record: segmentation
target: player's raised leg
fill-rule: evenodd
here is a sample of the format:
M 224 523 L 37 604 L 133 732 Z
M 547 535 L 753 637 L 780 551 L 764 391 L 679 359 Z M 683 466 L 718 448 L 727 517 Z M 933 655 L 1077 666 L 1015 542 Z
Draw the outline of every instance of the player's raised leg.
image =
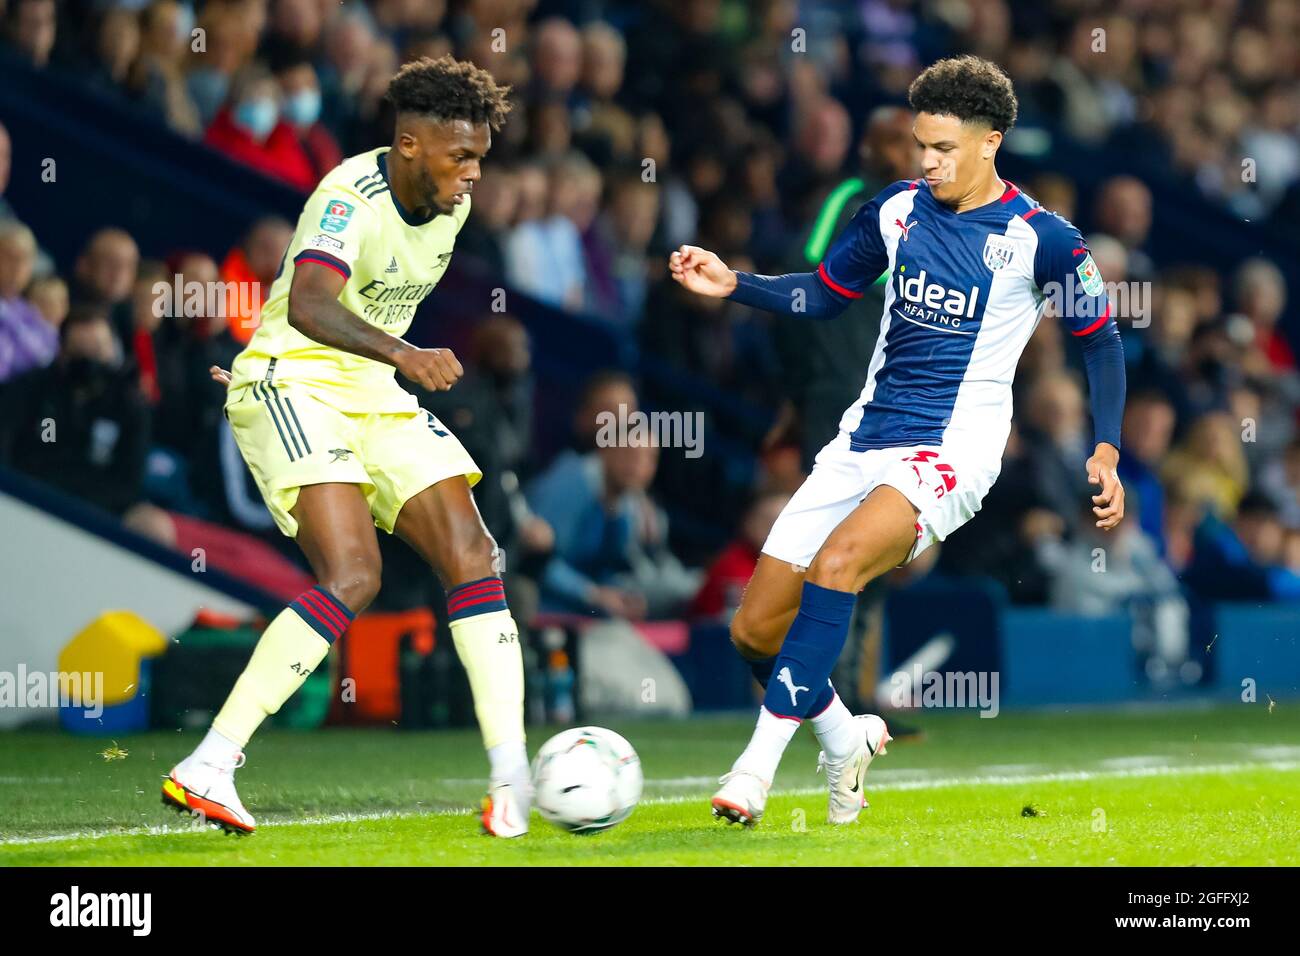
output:
M 425 560 L 438 576 L 446 592 L 449 623 L 457 653 L 469 677 L 477 717 L 490 763 L 489 791 L 483 805 L 482 824 L 487 833 L 507 838 L 527 833 L 531 794 L 524 730 L 524 675 L 518 628 L 506 604 L 498 547 L 481 520 L 465 476 L 460 475 L 437 482 L 409 499 L 402 507 L 393 530 Z
M 905 560 L 915 543 L 916 509 L 899 491 L 883 484 L 875 489 L 830 533 L 809 567 L 800 588 L 798 605 L 770 669 L 776 678 L 769 682 L 755 732 L 713 799 L 714 813 L 729 820 L 753 825 L 761 816 L 766 794 L 785 748 L 803 718 L 817 714 L 814 704 L 825 708 L 824 697 L 837 701 L 828 679 L 845 643 L 856 596 L 866 583 Z M 839 746 L 822 760 L 832 780 L 831 821 L 847 823 L 844 791 L 849 791 L 848 801 L 856 801 L 853 819 L 861 806 L 860 777 L 870 759 L 886 742 L 887 733 L 880 718 L 852 718 L 845 707 L 832 734 Z M 739 615 L 738 643 L 761 653 L 773 649 L 771 637 L 778 615 L 756 623 Z M 774 595 L 789 590 L 792 582 L 776 569 L 780 563 L 773 559 L 766 566 L 764 581 L 775 585 Z
M 163 801 L 182 810 L 199 813 L 228 832 L 252 833 L 256 823 L 240 801 L 234 786 L 234 772 L 243 762 L 243 749 L 266 717 L 277 712 L 324 659 L 334 641 L 344 633 L 354 616 L 368 606 L 379 590 L 381 560 L 373 521 L 364 495 L 356 484 L 330 483 L 301 487 L 291 514 L 296 523 L 296 538 L 320 583 L 283 609 L 264 631 L 249 662 L 198 748 L 171 771 L 163 786 Z

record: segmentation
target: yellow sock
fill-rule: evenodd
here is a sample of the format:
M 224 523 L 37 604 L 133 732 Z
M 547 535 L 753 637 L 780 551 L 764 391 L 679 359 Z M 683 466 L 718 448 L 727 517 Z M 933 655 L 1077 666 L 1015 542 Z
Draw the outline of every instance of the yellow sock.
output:
M 524 672 L 517 625 L 505 604 L 499 578 L 453 588 L 448 597 L 451 632 L 458 656 L 468 675 L 485 748 L 489 750 L 506 743 L 521 743 L 525 740 L 524 723 Z
M 242 748 L 268 715 L 275 713 L 300 687 L 326 656 L 334 640 L 345 631 L 354 616 L 343 604 L 322 588 L 318 587 L 303 594 L 276 617 L 263 633 L 248 664 L 213 722 L 213 729 Z

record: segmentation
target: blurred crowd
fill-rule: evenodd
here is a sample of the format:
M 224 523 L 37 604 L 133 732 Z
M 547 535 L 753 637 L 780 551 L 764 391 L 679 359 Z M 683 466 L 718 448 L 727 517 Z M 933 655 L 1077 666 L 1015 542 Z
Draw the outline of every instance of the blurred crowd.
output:
M 515 112 L 496 139 L 457 256 L 546 304 L 595 317 L 674 368 L 774 414 L 747 509 L 702 576 L 675 559 L 655 489 L 662 451 L 596 448 L 587 414 L 659 401 L 623 374 L 600 374 L 588 385 L 568 452 L 548 463 L 530 456 L 528 335 L 508 316 L 483 323 L 461 397 L 427 399 L 457 432 L 482 430 L 475 452 L 496 480 L 478 492 L 493 531 L 523 554 L 545 610 L 622 616 L 726 616 L 772 520 L 863 381 L 882 299 L 869 296 L 833 328 L 810 331 L 724 301 L 691 297 L 665 278 L 664 255 L 685 241 L 716 250 L 732 267 L 777 272 L 812 269 L 834 230 L 887 182 L 917 175 L 904 93 L 923 65 L 957 50 L 993 57 L 1011 73 L 1021 100 L 1020 137 L 1047 129 L 1148 162 L 1245 219 L 1295 221 L 1300 199 L 1300 7 L 1290 0 L 1054 0 L 1050 2 L 866 0 L 645 0 L 2 0 L 6 49 L 42 69 L 63 71 L 250 167 L 305 192 L 342 157 L 389 142 L 392 119 L 382 93 L 401 62 L 449 53 L 471 59 L 514 87 Z M 1069 178 L 1047 174 L 1022 188 L 1083 228 L 1106 281 L 1140 283 L 1147 301 L 1122 324 L 1130 380 L 1122 462 L 1131 518 L 1104 541 L 1091 528 L 1083 466 L 1092 442 L 1079 360 L 1049 316 L 1031 341 L 1017 381 L 1018 422 L 985 514 L 927 557 L 940 573 L 993 573 L 1016 600 L 1092 612 L 1144 607 L 1154 647 L 1182 628 L 1188 591 L 1205 598 L 1300 597 L 1300 377 L 1280 319 L 1292 291 L 1267 258 L 1250 260 L 1227 277 L 1204 262 L 1156 262 L 1148 250 L 1154 198 L 1140 175 L 1113 177 L 1082 205 Z M 1 197 L 8 178 L 8 136 L 0 132 L 0 377 L 25 384 L 6 389 L 2 460 L 67 486 L 157 535 L 183 541 L 189 519 L 265 535 L 270 527 L 227 434 L 205 366 L 229 362 L 256 323 L 257 303 L 232 304 L 237 321 L 153 308 L 155 281 L 271 281 L 291 226 L 267 218 L 219 258 L 180 247 L 164 261 L 141 259 L 132 237 L 112 228 L 89 237 L 73 268 L 61 277 Z M 76 448 L 13 425 L 34 415 L 86 432 Z

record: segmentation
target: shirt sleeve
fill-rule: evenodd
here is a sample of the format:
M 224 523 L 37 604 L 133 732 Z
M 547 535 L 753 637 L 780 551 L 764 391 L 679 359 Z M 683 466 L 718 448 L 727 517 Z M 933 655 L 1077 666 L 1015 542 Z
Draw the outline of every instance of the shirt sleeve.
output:
M 1100 273 L 1082 236 L 1073 225 L 1057 216 L 1044 221 L 1039 232 L 1039 245 L 1035 255 L 1035 284 L 1051 303 L 1059 320 L 1081 342 L 1089 388 L 1089 399 L 1096 443 L 1105 442 L 1119 448 L 1126 389 L 1126 374 L 1123 351 L 1118 328 Z
M 1045 223 L 1040 233 L 1034 262 L 1035 284 L 1053 305 L 1056 314 L 1073 336 L 1084 337 L 1114 329 L 1116 325 L 1102 277 L 1081 234 L 1073 225 L 1056 216 Z
M 360 256 L 369 233 L 374 230 L 377 218 L 369 205 L 350 192 L 333 187 L 321 187 L 309 198 L 298 224 L 299 235 L 295 237 L 292 260 L 295 266 L 302 262 L 312 262 L 331 268 L 346 280 L 350 279 L 354 265 Z
M 887 188 L 861 207 L 833 243 L 817 269 L 818 278 L 831 290 L 850 299 L 860 298 L 888 267 L 889 259 L 880 226 L 881 209 L 884 203 L 898 193 L 912 186 L 907 182 L 898 182 Z

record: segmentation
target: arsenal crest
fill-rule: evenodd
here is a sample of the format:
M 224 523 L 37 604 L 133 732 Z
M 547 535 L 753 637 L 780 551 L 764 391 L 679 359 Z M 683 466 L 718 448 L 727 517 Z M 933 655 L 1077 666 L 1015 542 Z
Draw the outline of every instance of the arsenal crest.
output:
M 1012 261 L 1015 249 L 1014 242 L 1005 236 L 988 235 L 983 251 L 983 263 L 993 272 L 997 272 L 1006 266 Z

